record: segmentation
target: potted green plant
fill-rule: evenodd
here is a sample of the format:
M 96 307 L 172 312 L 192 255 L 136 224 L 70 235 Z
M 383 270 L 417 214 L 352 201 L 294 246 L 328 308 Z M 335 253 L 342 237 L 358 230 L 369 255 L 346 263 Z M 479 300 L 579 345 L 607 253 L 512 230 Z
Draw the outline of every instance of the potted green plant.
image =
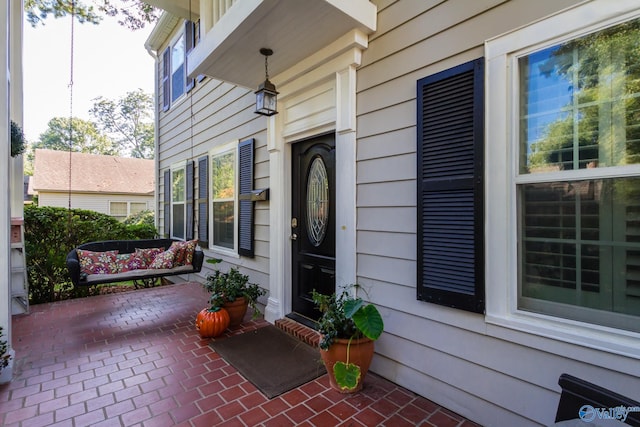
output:
M 319 344 L 320 352 L 329 376 L 331 386 L 338 391 L 344 393 L 352 393 L 361 389 L 363 381 L 373 357 L 374 347 L 374 341 L 378 339 L 385 327 L 381 316 L 375 305 L 365 303 L 361 298 L 353 296 L 346 288 L 340 295 L 333 294 L 327 295 L 312 291 L 312 297 L 317 309 L 322 313 L 318 323 L 318 330 L 321 335 L 321 339 Z
M 25 139 L 24 134 L 22 130 L 18 124 L 12 120 L 11 123 L 11 156 L 15 157 L 21 154 L 25 151 Z
M 0 325 L 0 384 L 6 383 L 10 381 L 12 377 L 12 367 L 10 366 L 13 356 L 12 350 L 9 350 L 7 341 L 2 340 L 3 333 L 3 329 Z
M 249 283 L 249 277 L 241 273 L 236 267 L 232 267 L 227 273 L 217 270 L 207 276 L 204 285 L 205 289 L 211 294 L 211 300 L 216 302 L 227 310 L 231 319 L 230 326 L 236 326 L 240 324 L 246 313 L 248 307 L 253 308 L 253 319 L 257 318 L 261 313 L 256 304 L 259 296 L 266 294 L 265 289 L 260 288 L 257 284 Z

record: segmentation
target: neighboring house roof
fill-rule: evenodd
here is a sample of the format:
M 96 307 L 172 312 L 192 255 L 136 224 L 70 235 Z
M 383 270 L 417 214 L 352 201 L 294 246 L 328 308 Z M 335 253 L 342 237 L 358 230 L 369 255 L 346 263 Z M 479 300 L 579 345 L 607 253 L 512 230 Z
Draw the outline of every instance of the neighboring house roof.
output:
M 68 192 L 70 188 L 69 183 L 69 163 L 71 159 L 71 192 L 125 194 L 153 194 L 155 181 L 154 160 L 87 154 L 75 152 L 71 153 L 64 151 L 37 149 L 35 155 L 33 182 L 33 190 L 37 192 Z

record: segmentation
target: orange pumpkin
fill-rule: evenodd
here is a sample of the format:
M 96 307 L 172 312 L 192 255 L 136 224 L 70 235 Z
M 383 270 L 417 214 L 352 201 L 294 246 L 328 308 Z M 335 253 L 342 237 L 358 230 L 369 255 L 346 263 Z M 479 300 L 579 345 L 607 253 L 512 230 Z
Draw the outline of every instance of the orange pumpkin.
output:
M 198 313 L 195 326 L 202 338 L 212 338 L 221 334 L 226 330 L 230 323 L 229 313 L 223 308 L 218 308 L 217 310 L 213 310 L 205 308 Z

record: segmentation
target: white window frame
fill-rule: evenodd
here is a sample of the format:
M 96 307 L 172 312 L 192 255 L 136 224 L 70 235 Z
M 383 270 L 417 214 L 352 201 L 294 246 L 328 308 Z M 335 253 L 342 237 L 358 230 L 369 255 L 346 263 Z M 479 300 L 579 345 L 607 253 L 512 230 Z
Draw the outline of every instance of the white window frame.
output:
M 214 251 L 235 257 L 239 257 L 238 250 L 238 243 L 239 239 L 238 232 L 238 222 L 239 200 L 238 196 L 239 174 L 238 153 L 239 140 L 235 140 L 215 147 L 209 151 L 209 218 L 209 236 L 210 248 Z M 213 162 L 215 158 L 229 153 L 233 152 L 235 156 L 234 171 L 234 194 L 233 198 L 234 206 L 234 237 L 233 248 L 229 248 L 215 245 L 214 235 L 215 231 L 214 222 L 214 212 L 213 205 L 216 200 L 214 197 L 214 190 L 213 181 L 214 171 Z
M 485 182 L 486 253 L 491 255 L 486 257 L 486 322 L 499 328 L 490 328 L 496 335 L 513 340 L 520 339 L 526 340 L 509 331 L 521 331 L 619 354 L 632 355 L 637 358 L 637 344 L 640 334 L 632 332 L 518 309 L 518 217 L 516 184 L 525 182 L 526 178 L 518 175 L 518 158 L 519 82 L 517 58 L 546 47 L 563 43 L 581 36 L 640 16 L 638 2 L 634 0 L 622 0 L 616 1 L 596 0 L 567 9 L 544 19 L 489 40 L 485 44 L 486 70 L 486 119 Z M 572 177 L 578 179 L 593 178 L 591 169 L 572 170 Z M 625 172 L 640 177 L 640 165 L 625 166 Z M 547 179 L 555 181 L 566 177 L 565 172 L 557 174 L 549 173 Z M 610 168 L 611 176 L 618 176 L 620 172 Z
M 132 205 L 137 204 L 143 205 L 146 207 L 142 211 L 150 209 L 147 202 L 141 201 L 131 201 L 113 200 L 109 200 L 109 215 L 122 220 L 126 219 L 128 216 L 132 215 Z M 117 215 L 112 212 L 112 204 L 116 203 L 126 204 L 126 215 Z
M 186 207 L 187 203 L 186 196 L 186 181 L 187 177 L 186 170 L 186 162 L 181 162 L 170 167 L 171 197 L 171 205 L 170 209 L 171 221 L 171 238 L 181 239 L 185 239 L 186 233 L 186 226 L 187 216 Z M 177 172 L 182 170 L 185 182 L 184 185 L 184 192 L 182 196 L 182 201 L 175 201 L 175 195 L 173 181 L 174 183 L 174 172 Z M 183 209 L 183 225 L 182 236 L 176 236 L 175 232 L 176 228 L 176 224 L 174 222 L 174 206 L 182 203 Z
M 149 208 L 148 203 L 143 201 L 132 201 L 128 202 L 128 216 L 144 211 L 148 210 Z M 139 211 L 133 211 L 132 206 L 137 204 L 142 205 L 144 205 L 144 208 Z

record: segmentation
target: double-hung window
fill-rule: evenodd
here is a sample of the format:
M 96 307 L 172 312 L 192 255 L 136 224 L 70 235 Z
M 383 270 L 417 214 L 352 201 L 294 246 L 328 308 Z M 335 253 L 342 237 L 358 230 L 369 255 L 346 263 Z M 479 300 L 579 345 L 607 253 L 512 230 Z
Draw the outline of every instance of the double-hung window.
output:
M 164 51 L 162 57 L 162 65 L 160 80 L 161 80 L 163 93 L 162 100 L 162 107 L 163 111 L 167 111 L 173 103 L 180 99 L 183 95 L 191 90 L 194 86 L 194 79 L 187 78 L 187 66 L 188 56 L 191 51 L 199 41 L 200 37 L 199 32 L 199 23 L 195 23 L 190 21 L 185 21 L 183 30 L 172 39 L 169 45 Z
M 250 138 L 239 142 L 235 141 L 215 148 L 206 155 L 198 159 L 198 184 L 196 206 L 198 217 L 197 236 L 202 246 L 230 254 L 250 257 L 254 256 L 254 202 L 247 198 L 253 188 L 254 140 Z
M 181 239 L 185 239 L 186 231 L 186 168 L 183 166 L 172 168 L 171 172 L 171 237 Z
M 237 200 L 237 141 L 215 149 L 210 154 L 211 221 L 212 243 L 214 247 L 235 252 L 237 248 L 237 241 L 236 222 L 238 205 Z
M 594 2 L 553 17 L 487 43 L 489 95 L 488 170 L 492 170 L 488 180 L 488 247 L 501 248 L 493 256 L 505 255 L 501 261 L 489 259 L 487 282 L 499 284 L 491 295 L 515 295 L 512 301 L 494 304 L 495 313 L 513 311 L 623 330 L 640 332 L 640 48 L 640 11 L 634 11 L 633 2 Z M 567 25 L 576 29 L 569 38 L 566 34 Z M 513 227 L 506 233 L 499 229 L 506 223 Z

